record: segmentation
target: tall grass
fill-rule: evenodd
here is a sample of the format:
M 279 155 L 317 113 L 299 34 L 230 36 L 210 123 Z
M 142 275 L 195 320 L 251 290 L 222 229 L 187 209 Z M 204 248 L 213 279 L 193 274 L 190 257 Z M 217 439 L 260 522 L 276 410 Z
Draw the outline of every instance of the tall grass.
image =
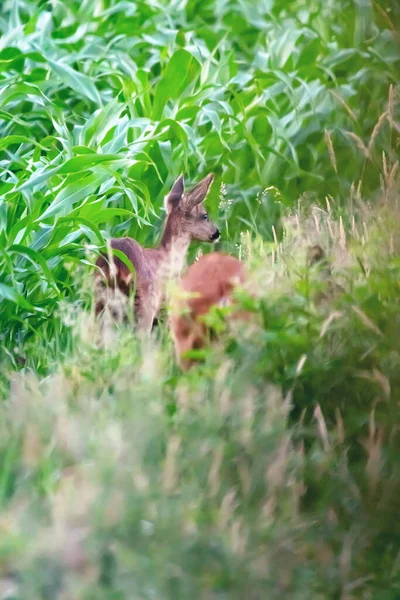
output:
M 315 206 L 297 210 L 284 221 L 286 235 L 282 243 L 242 242 L 256 295 L 241 294 L 241 302 L 254 313 L 254 322 L 232 334 L 221 329 L 221 343 L 206 355 L 205 363 L 183 376 L 172 363 L 171 343 L 164 328 L 143 347 L 127 327 L 116 327 L 101 350 L 94 343 L 98 326 L 90 313 L 77 309 L 67 317 L 73 333 L 73 349 L 52 374 L 42 379 L 30 370 L 12 376 L 6 400 L 1 406 L 1 486 L 0 582 L 6 598 L 245 598 L 396 598 L 400 592 L 398 531 L 400 355 L 398 231 L 392 216 L 398 215 L 395 195 L 378 209 L 361 205 L 350 228 L 331 211 Z M 329 271 L 307 266 L 307 249 L 310 243 L 323 245 L 329 259 Z
M 173 178 L 182 172 L 191 179 L 214 169 L 218 177 L 210 198 L 211 211 L 217 216 L 220 184 L 224 185 L 230 201 L 220 219 L 225 221 L 225 247 L 232 248 L 245 230 L 272 240 L 272 224 L 278 233 L 281 206 L 293 206 L 303 192 L 323 204 L 328 193 L 344 206 L 354 181 L 368 197 L 380 188 L 382 150 L 391 161 L 396 153 L 395 135 L 389 136 L 390 122 L 398 123 L 397 87 L 400 57 L 395 32 L 397 9 L 366 2 L 317 2 L 307 7 L 300 2 L 160 2 L 154 1 L 45 2 L 4 0 L 0 15 L 0 131 L 0 269 L 5 327 L 1 335 L 9 348 L 51 326 L 49 319 L 61 299 L 74 293 L 73 275 L 76 264 L 85 262 L 84 244 L 99 249 L 110 234 L 129 234 L 144 243 L 153 243 L 159 229 L 161 200 Z M 261 194 L 267 188 L 276 193 Z

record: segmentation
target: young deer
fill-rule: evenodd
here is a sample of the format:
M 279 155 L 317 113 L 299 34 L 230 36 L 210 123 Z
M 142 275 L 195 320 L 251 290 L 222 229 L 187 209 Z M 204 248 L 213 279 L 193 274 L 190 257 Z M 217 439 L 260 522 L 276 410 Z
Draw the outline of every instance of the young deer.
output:
M 245 283 L 247 277 L 244 265 L 235 257 L 219 253 L 211 253 L 202 257 L 189 267 L 180 284 L 180 290 L 183 292 L 169 318 L 171 332 L 174 342 L 177 361 L 181 368 L 188 369 L 194 362 L 184 357 L 185 352 L 195 349 L 200 349 L 205 346 L 210 333 L 203 319 L 213 305 L 225 306 L 230 304 L 233 290 L 239 284 Z M 232 316 L 246 319 L 248 315 L 243 311 L 236 311 Z
M 209 220 L 203 204 L 213 180 L 213 174 L 209 174 L 191 190 L 185 192 L 183 176 L 178 178 L 165 200 L 166 216 L 163 233 L 159 246 L 155 248 L 144 248 L 132 238 L 111 239 L 111 247 L 123 252 L 132 264 L 135 271 L 135 278 L 125 264 L 117 257 L 113 257 L 110 263 L 107 257 L 103 255 L 99 257 L 96 263 L 98 269 L 96 273 L 96 316 L 105 308 L 104 287 L 120 290 L 124 296 L 129 296 L 135 288 L 135 315 L 140 331 L 149 332 L 158 313 L 164 296 L 167 279 L 178 277 L 184 265 L 189 244 L 193 240 L 208 242 L 215 242 L 220 236 L 219 230 Z

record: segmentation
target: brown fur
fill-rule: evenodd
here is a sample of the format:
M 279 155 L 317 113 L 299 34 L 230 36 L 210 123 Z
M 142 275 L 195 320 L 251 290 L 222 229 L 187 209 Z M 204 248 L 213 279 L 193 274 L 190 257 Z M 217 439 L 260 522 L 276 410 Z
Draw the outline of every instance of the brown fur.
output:
M 104 310 L 107 300 L 105 289 L 111 290 L 116 288 L 126 296 L 130 295 L 135 288 L 135 314 L 140 330 L 150 331 L 160 308 L 163 299 L 166 281 L 179 275 L 184 264 L 188 248 L 191 240 L 211 242 L 218 239 L 219 231 L 208 219 L 203 203 L 213 180 L 211 173 L 191 190 L 185 193 L 183 177 L 178 178 L 166 199 L 166 207 L 167 215 L 160 244 L 155 248 L 144 248 L 132 238 L 111 239 L 111 248 L 123 252 L 134 267 L 135 274 L 117 257 L 112 257 L 111 264 L 107 256 L 100 256 L 97 261 L 96 284 L 96 315 Z
M 170 317 L 170 327 L 175 346 L 177 360 L 182 368 L 189 368 L 193 361 L 187 359 L 183 356 L 187 351 L 201 348 L 205 346 L 210 333 L 201 317 L 208 313 L 211 307 L 219 304 L 223 306 L 231 302 L 232 293 L 237 285 L 245 283 L 247 277 L 243 263 L 234 257 L 220 253 L 211 253 L 202 257 L 195 263 L 190 266 L 182 279 L 180 286 L 183 296 L 178 301 L 174 311 Z M 243 311 L 233 313 L 236 318 L 246 318 L 247 314 Z
M 321 281 L 325 282 L 326 286 L 326 291 L 320 291 L 315 294 L 314 301 L 317 305 L 328 302 L 328 301 L 333 299 L 338 293 L 342 293 L 344 291 L 342 286 L 338 284 L 333 280 L 332 273 L 331 264 L 323 249 L 319 245 L 315 245 L 308 248 L 307 253 L 307 262 L 309 267 L 318 269 L 319 274 Z

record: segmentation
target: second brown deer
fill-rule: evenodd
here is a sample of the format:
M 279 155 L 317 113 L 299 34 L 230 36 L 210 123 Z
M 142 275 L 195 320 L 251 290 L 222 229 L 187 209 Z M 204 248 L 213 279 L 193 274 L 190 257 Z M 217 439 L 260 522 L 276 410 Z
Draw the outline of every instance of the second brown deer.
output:
M 110 241 L 111 248 L 122 251 L 134 268 L 135 276 L 121 259 L 115 256 L 109 257 L 102 255 L 97 259 L 96 284 L 96 315 L 100 314 L 106 306 L 106 289 L 113 289 L 128 297 L 134 292 L 135 315 L 138 327 L 143 332 L 150 332 L 154 321 L 160 309 L 168 280 L 178 277 L 185 263 L 187 252 L 191 241 L 215 242 L 221 236 L 218 228 L 210 222 L 207 212 L 203 205 L 213 180 L 213 175 L 209 174 L 192 189 L 185 192 L 183 176 L 178 178 L 165 200 L 166 218 L 160 244 L 155 248 L 144 248 L 132 238 L 115 238 Z
M 174 342 L 177 361 L 182 369 L 187 369 L 195 362 L 186 356 L 186 353 L 192 350 L 200 350 L 206 345 L 211 333 L 205 322 L 204 317 L 214 305 L 223 307 L 233 303 L 232 295 L 236 287 L 246 282 L 247 276 L 244 264 L 235 257 L 220 253 L 210 253 L 202 257 L 189 267 L 180 284 L 179 294 L 171 312 L 169 320 L 171 332 Z M 230 314 L 231 318 L 249 320 L 249 313 L 237 309 Z

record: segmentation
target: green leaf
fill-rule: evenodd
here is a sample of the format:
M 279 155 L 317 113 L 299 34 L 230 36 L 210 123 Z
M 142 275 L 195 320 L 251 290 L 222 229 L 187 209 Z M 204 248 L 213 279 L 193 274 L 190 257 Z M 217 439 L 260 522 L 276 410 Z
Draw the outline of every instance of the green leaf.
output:
M 17 48 L 12 47 L 8 47 L 0 51 L 0 73 L 9 71 L 10 70 L 14 70 L 19 72 L 23 71 L 24 64 L 25 62 L 25 58 L 21 51 Z
M 35 307 L 13 288 L 5 284 L 0 283 L 0 298 L 11 301 L 19 307 L 28 310 L 32 312 L 39 311 L 44 312 L 43 309 L 38 309 L 40 308 Z
M 78 202 L 85 199 L 93 193 L 105 181 L 109 178 L 109 174 L 103 174 L 94 173 L 83 178 L 78 179 L 67 185 L 58 193 L 52 203 L 36 221 L 40 221 L 58 215 L 64 216 L 70 212 L 73 206 Z
M 8 248 L 7 252 L 11 254 L 18 254 L 27 258 L 33 265 L 40 266 L 44 274 L 51 285 L 58 291 L 54 277 L 45 260 L 40 253 L 30 248 L 22 245 L 16 244 Z
M 26 136 L 18 135 L 10 135 L 0 139 L 0 150 L 2 150 L 10 145 L 15 144 L 24 144 L 22 143 L 32 144 L 44 150 L 47 150 L 47 148 L 33 139 Z
M 87 145 L 98 145 L 108 131 L 114 127 L 118 122 L 118 120 L 127 103 L 121 103 L 118 98 L 116 98 L 107 104 L 102 108 L 96 111 L 84 126 L 82 133 L 82 141 Z
M 92 79 L 87 76 L 60 62 L 49 59 L 46 60 L 53 70 L 62 80 L 66 85 L 76 92 L 88 98 L 93 102 L 99 105 L 102 105 L 101 97 Z
M 60 225 L 64 223 L 79 224 L 83 225 L 94 233 L 98 240 L 100 244 L 103 244 L 104 242 L 103 236 L 95 223 L 79 216 L 79 217 L 72 216 L 74 217 L 63 217 L 59 219 Z
M 135 269 L 133 265 L 124 252 L 121 251 L 114 248 L 111 248 L 112 254 L 118 258 L 127 266 L 131 273 L 135 274 Z
M 70 159 L 65 163 L 61 166 L 58 172 L 60 174 L 66 174 L 75 173 L 87 170 L 97 165 L 105 163 L 109 163 L 115 161 L 120 161 L 125 159 L 119 155 L 113 154 L 99 154 L 91 153 L 89 154 L 83 154 L 79 156 L 76 156 Z
M 180 98 L 185 90 L 194 82 L 199 75 L 201 68 L 199 63 L 196 58 L 185 49 L 178 49 L 172 56 L 168 63 L 164 73 L 156 91 L 153 110 L 153 119 L 160 120 L 165 106 L 168 100 Z
M 12 191 L 19 192 L 29 190 L 35 187 L 41 187 L 50 177 L 54 175 L 59 171 L 60 167 L 58 166 L 49 169 L 47 164 L 46 167 L 42 169 L 39 169 L 32 174 L 25 182 L 18 186 Z
M 107 223 L 111 223 L 115 217 L 121 217 L 132 218 L 134 215 L 134 213 L 128 210 L 120 208 L 105 208 L 98 210 L 96 204 L 86 204 L 80 211 L 80 216 L 84 218 L 94 224 Z

